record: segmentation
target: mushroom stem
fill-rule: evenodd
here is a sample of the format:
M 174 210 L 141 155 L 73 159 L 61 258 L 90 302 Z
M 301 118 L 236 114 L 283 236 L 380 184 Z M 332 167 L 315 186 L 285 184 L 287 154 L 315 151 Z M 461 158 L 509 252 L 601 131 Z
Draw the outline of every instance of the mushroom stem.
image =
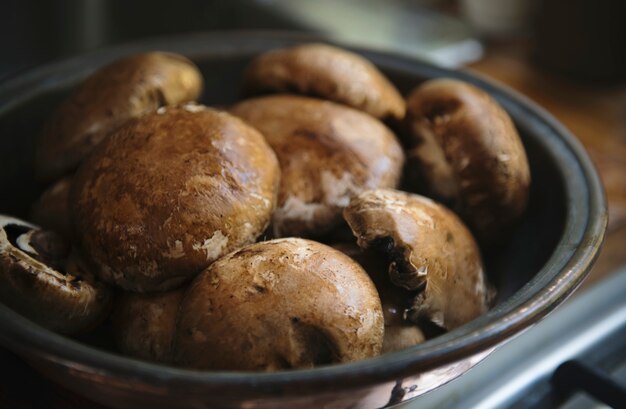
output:
M 65 261 L 70 252 L 70 246 L 57 234 L 53 232 L 31 229 L 25 226 L 15 225 L 8 225 L 5 228 L 9 242 L 38 261 L 48 265 L 57 270 L 65 270 Z
M 391 237 L 380 237 L 373 240 L 368 246 L 382 253 L 388 259 L 388 270 L 391 280 L 395 285 L 406 288 L 408 290 L 420 292 L 424 289 L 425 279 L 425 275 L 422 270 L 410 263 L 410 249 L 400 246 L 396 246 L 394 239 Z

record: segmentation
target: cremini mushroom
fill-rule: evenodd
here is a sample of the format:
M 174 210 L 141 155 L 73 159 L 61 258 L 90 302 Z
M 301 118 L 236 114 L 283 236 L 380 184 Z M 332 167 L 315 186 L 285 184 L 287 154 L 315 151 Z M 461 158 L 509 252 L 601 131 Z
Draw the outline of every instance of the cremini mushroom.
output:
M 54 231 L 66 238 L 70 238 L 72 233 L 71 222 L 69 207 L 69 194 L 73 178 L 72 176 L 67 176 L 52 184 L 49 188 L 45 190 L 32 206 L 29 219 L 35 224 L 45 229 Z
M 406 316 L 412 306 L 412 302 L 416 295 L 416 291 L 409 291 L 392 283 L 388 275 L 388 264 L 385 258 L 381 258 L 375 251 L 368 249 L 361 249 L 354 243 L 345 242 L 333 244 L 332 247 L 342 252 L 357 261 L 369 275 L 376 287 L 380 297 L 384 316 L 385 330 L 381 353 L 386 353 L 396 351 L 410 347 L 425 341 L 425 335 L 416 323 L 409 321 Z
M 290 92 L 323 98 L 353 107 L 380 119 L 390 118 L 401 119 L 405 114 L 405 102 L 392 83 L 369 61 L 357 54 L 330 45 L 314 43 L 269 51 L 259 56 L 250 64 L 245 73 L 244 84 L 244 92 L 249 95 Z
M 400 191 L 380 189 L 364 192 L 353 199 L 343 213 L 354 234 L 360 247 L 377 249 L 385 252 L 390 260 L 389 275 L 392 282 L 409 290 L 419 290 L 408 315 L 414 320 L 426 319 L 447 330 L 455 328 L 487 312 L 489 293 L 485 279 L 479 250 L 470 232 L 453 212 L 425 197 Z
M 103 320 L 108 312 L 112 298 L 110 291 L 102 284 L 97 282 L 70 250 L 70 246 L 60 237 L 52 232 L 41 230 L 36 226 L 12 217 L 0 215 L 0 301 L 41 325 L 56 332 L 72 334 L 85 331 L 93 328 Z
M 402 149 L 394 134 L 379 121 L 364 113 L 332 102 L 294 95 L 274 95 L 247 100 L 235 105 L 230 111 L 259 130 L 276 153 L 281 167 L 281 182 L 277 209 L 273 217 L 273 230 L 276 237 L 293 236 L 318 237 L 330 231 L 342 222 L 341 211 L 349 202 L 352 196 L 364 190 L 382 187 L 396 187 L 400 179 L 404 157 Z
M 420 327 L 407 321 L 396 325 L 390 325 L 385 327 L 385 335 L 381 354 L 384 354 L 401 350 L 420 344 L 426 340 L 426 336 Z
M 203 85 L 202 75 L 194 64 L 186 58 L 176 54 L 156 52 L 137 54 L 114 62 L 100 69 L 87 78 L 62 104 L 52 115 L 47 122 L 36 146 L 35 171 L 39 179 L 48 181 L 54 180 L 77 167 L 80 161 L 109 133 L 130 118 L 138 117 L 166 105 L 171 105 L 196 100 L 200 95 Z
M 198 105 L 186 105 L 178 107 L 161 108 L 157 111 L 129 121 L 106 139 L 81 166 L 76 174 L 70 195 L 75 237 L 86 260 L 90 261 L 99 277 L 131 291 L 144 292 L 170 290 L 191 279 L 222 255 L 254 241 L 267 227 L 274 209 L 278 190 L 279 169 L 276 157 L 259 132 L 232 115 Z
M 193 282 L 184 297 L 180 309 L 174 344 L 175 363 L 187 367 L 217 370 L 253 370 L 268 371 L 311 367 L 321 365 L 359 360 L 380 354 L 383 338 L 383 316 L 377 291 L 367 273 L 353 260 L 341 252 L 317 242 L 296 238 L 284 238 L 253 244 L 231 253 L 216 261 Z
M 408 159 L 408 166 L 418 168 L 423 186 L 415 186 L 413 190 L 421 190 L 454 206 L 479 238 L 489 242 L 501 237 L 503 232 L 520 217 L 527 205 L 530 176 L 529 167 L 525 151 L 515 127 L 507 112 L 484 91 L 468 83 L 451 79 L 434 79 L 426 82 L 416 88 L 407 99 L 407 118 L 410 128 Z
M 171 291 L 151 294 L 125 293 L 118 298 L 112 316 L 112 330 L 115 341 L 123 353 L 134 357 L 157 362 L 169 362 L 171 358 L 171 348 L 175 330 L 177 314 L 184 291 L 184 287 Z

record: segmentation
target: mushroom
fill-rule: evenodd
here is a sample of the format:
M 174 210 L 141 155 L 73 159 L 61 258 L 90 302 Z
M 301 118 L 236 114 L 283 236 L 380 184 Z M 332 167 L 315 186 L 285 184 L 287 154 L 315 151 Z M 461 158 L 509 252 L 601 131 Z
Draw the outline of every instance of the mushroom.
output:
M 400 94 L 388 79 L 371 63 L 359 55 L 333 46 L 314 43 L 269 51 L 257 57 L 246 69 L 244 81 L 244 93 L 250 95 L 290 92 L 323 98 L 343 104 L 365 112 L 379 119 L 391 118 L 402 119 L 405 114 L 405 103 Z
M 35 158 L 35 171 L 38 178 L 47 181 L 54 180 L 76 168 L 82 159 L 109 133 L 130 118 L 138 117 L 166 105 L 171 105 L 196 100 L 200 95 L 203 85 L 203 79 L 197 67 L 189 59 L 176 54 L 156 52 L 131 56 L 114 62 L 100 69 L 87 78 L 72 95 L 67 98 L 46 123 L 37 143 Z
M 292 95 L 277 95 L 257 98 L 241 102 L 232 108 L 231 112 L 243 119 L 263 133 L 266 139 L 277 155 L 281 168 L 281 179 L 277 209 L 272 220 L 275 237 L 293 236 L 318 237 L 330 231 L 342 222 L 341 211 L 349 202 L 352 196 L 364 190 L 381 187 L 396 187 L 400 179 L 404 156 L 402 149 L 394 134 L 379 121 L 364 113 L 332 102 Z
M 231 253 L 218 260 L 195 279 L 185 295 L 180 308 L 174 343 L 174 359 L 181 366 L 217 370 L 249 370 L 272 371 L 284 369 L 306 368 L 334 363 L 348 362 L 375 356 L 380 352 L 383 339 L 383 316 L 380 301 L 375 287 L 365 271 L 354 261 L 339 251 L 317 242 L 298 238 L 284 238 L 253 244 Z
M 424 184 L 424 191 L 440 200 L 452 204 L 480 239 L 493 242 L 522 215 L 527 205 L 530 176 L 528 161 L 521 141 L 513 123 L 507 113 L 487 93 L 472 85 L 458 80 L 448 79 L 436 79 L 425 82 L 414 90 L 407 99 L 407 119 L 411 130 L 409 138 L 408 167 L 417 167 Z M 421 188 L 416 185 L 413 190 Z
M 175 330 L 177 314 L 184 292 L 184 288 L 167 292 L 150 294 L 126 293 L 119 297 L 112 315 L 112 328 L 114 339 L 124 354 L 151 361 L 166 362 L 171 361 L 171 348 Z
M 337 243 L 331 246 L 344 253 L 359 263 L 369 275 L 376 287 L 381 300 L 383 312 L 385 329 L 381 354 L 392 352 L 410 347 L 425 341 L 425 334 L 416 324 L 407 320 L 405 316 L 410 309 L 416 293 L 392 284 L 387 273 L 388 267 L 385 259 L 380 257 L 374 251 L 360 249 L 355 243 Z
M 129 121 L 104 140 L 81 166 L 76 174 L 70 195 L 70 200 L 75 236 L 82 252 L 100 278 L 130 291 L 143 292 L 171 290 L 191 279 L 222 255 L 253 241 L 267 228 L 275 205 L 278 188 L 279 168 L 275 155 L 260 133 L 232 115 L 198 105 L 187 105 L 179 107 L 162 108 L 157 111 Z
M 45 327 L 57 332 L 69 334 L 87 331 L 98 325 L 108 313 L 112 298 L 110 291 L 103 285 L 94 280 L 74 254 L 70 252 L 70 247 L 63 239 L 52 232 L 41 230 L 36 226 L 12 217 L 0 215 L 0 301 L 25 316 Z
M 426 337 L 424 333 L 417 325 L 406 322 L 396 325 L 390 325 L 385 327 L 385 335 L 381 354 L 399 351 L 419 344 L 425 341 Z
M 354 234 L 360 247 L 377 249 L 385 252 L 390 260 L 389 277 L 394 284 L 412 291 L 420 290 L 408 314 L 410 319 L 417 321 L 426 319 L 449 331 L 487 312 L 489 293 L 485 279 L 479 250 L 471 234 L 456 215 L 444 207 L 424 197 L 399 191 L 382 189 L 364 192 L 353 199 L 344 211 L 344 215 Z
M 46 189 L 32 206 L 29 220 L 45 229 L 51 230 L 66 238 L 71 238 L 71 220 L 69 210 L 69 194 L 73 178 L 72 176 L 66 176 L 55 183 L 47 189 Z

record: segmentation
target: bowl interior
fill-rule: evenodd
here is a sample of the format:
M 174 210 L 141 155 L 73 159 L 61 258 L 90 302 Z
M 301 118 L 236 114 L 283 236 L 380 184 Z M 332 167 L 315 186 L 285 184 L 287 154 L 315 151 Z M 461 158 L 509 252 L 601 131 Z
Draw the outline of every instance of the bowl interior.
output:
M 337 381 L 359 383 L 396 379 L 401 375 L 447 363 L 492 346 L 536 321 L 561 302 L 580 283 L 597 252 L 606 224 L 605 205 L 597 176 L 579 145 L 563 128 L 530 103 L 493 84 L 467 73 L 447 70 L 411 59 L 360 50 L 362 54 L 376 64 L 405 95 L 414 87 L 426 79 L 447 76 L 469 81 L 490 92 L 511 115 L 519 131 L 530 162 L 532 182 L 529 206 L 522 220 L 496 250 L 483 250 L 488 277 L 498 290 L 497 306 L 486 315 L 445 335 L 408 350 L 361 362 L 311 370 L 249 376 L 203 373 L 172 369 L 98 352 L 114 348 L 110 343 L 97 335 L 81 339 L 97 348 L 86 348 L 58 337 L 36 326 L 11 318 L 0 304 L 0 329 L 5 328 L 5 342 L 48 358 L 48 354 L 69 367 L 73 361 L 102 370 L 106 367 L 114 375 L 141 376 L 153 382 L 187 382 L 231 388 L 236 394 L 243 385 L 266 390 L 267 394 L 296 383 L 312 388 L 335 388 Z M 200 102 L 210 105 L 225 106 L 238 100 L 243 69 L 252 57 L 265 50 L 297 43 L 303 39 L 281 35 L 254 37 L 245 35 L 210 35 L 144 43 L 100 52 L 39 69 L 0 86 L 0 212 L 26 218 L 32 202 L 46 186 L 38 185 L 33 179 L 32 162 L 34 142 L 44 120 L 61 100 L 88 74 L 105 63 L 129 53 L 151 50 L 175 51 L 187 55 L 199 65 L 205 77 L 205 90 Z

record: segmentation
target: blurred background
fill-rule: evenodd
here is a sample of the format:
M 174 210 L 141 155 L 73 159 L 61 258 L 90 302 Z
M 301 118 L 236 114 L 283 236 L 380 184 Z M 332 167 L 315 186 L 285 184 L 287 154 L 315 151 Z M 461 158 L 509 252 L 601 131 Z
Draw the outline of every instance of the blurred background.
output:
M 132 41 L 143 38 L 201 31 L 242 29 L 297 30 L 317 33 L 340 42 L 410 54 L 450 66 L 456 66 L 474 61 L 484 55 L 485 44 L 499 43 L 524 40 L 535 63 L 544 68 L 576 80 L 609 83 L 626 81 L 626 29 L 622 23 L 626 14 L 624 2 L 620 0 L 348 0 L 341 1 L 323 0 L 174 0 L 64 0 L 48 1 L 26 0 L 3 0 L 0 4 L 0 44 L 3 56 L 0 62 L 0 75 L 7 75 L 44 62 L 82 53 L 108 45 Z

